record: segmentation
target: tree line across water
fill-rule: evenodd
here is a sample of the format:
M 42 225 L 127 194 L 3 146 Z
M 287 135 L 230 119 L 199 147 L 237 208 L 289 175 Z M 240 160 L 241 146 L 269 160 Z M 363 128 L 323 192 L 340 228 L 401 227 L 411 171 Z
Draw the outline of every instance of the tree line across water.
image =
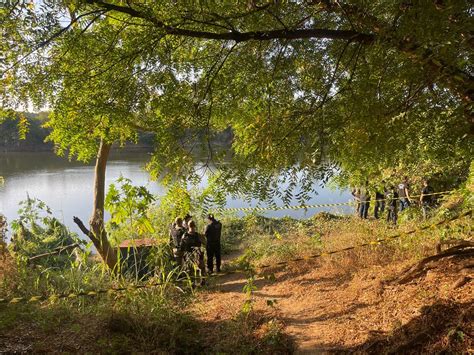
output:
M 0 152 L 39 152 L 54 151 L 54 143 L 46 139 L 51 134 L 51 129 L 44 126 L 48 119 L 48 112 L 44 111 L 39 113 L 25 112 L 18 112 L 13 115 L 13 119 L 8 119 L 0 122 Z M 134 142 L 129 142 L 124 149 L 152 149 L 154 143 L 155 135 L 151 133 L 143 132 L 138 132 L 137 140 Z M 217 135 L 213 138 L 213 143 L 222 146 L 227 146 L 231 143 L 232 135 L 231 130 L 227 130 Z

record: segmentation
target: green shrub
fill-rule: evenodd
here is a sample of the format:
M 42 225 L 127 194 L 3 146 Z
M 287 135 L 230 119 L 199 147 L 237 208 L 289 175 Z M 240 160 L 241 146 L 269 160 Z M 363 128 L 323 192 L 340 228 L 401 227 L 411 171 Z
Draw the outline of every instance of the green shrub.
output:
M 12 222 L 13 235 L 10 245 L 10 249 L 18 259 L 27 260 L 32 257 L 41 254 L 51 252 L 69 245 L 76 244 L 85 245 L 86 243 L 79 238 L 76 233 L 71 232 L 68 228 L 52 215 L 50 208 L 43 202 L 38 199 L 29 197 L 25 200 L 20 202 L 20 208 L 18 211 L 18 218 Z M 70 266 L 72 250 L 68 250 L 58 255 L 54 255 L 35 260 L 35 264 L 50 267 L 55 267 L 64 268 Z

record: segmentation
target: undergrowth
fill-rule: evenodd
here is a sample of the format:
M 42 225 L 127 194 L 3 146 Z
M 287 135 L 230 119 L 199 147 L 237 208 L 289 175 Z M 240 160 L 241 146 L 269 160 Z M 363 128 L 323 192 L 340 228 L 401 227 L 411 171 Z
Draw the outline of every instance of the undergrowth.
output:
M 473 209 L 471 192 L 461 191 L 448 196 L 441 201 L 440 207 L 432 211 L 429 219 L 424 221 L 417 205 L 400 213 L 399 224 L 395 226 L 386 222 L 383 218 L 362 220 L 356 216 L 337 216 L 326 213 L 317 214 L 306 220 L 293 219 L 288 217 L 277 219 L 254 215 L 248 215 L 241 219 L 228 221 L 228 230 L 237 230 L 240 236 L 240 249 L 245 251 L 227 267 L 231 269 L 245 270 L 249 263 L 256 266 L 271 265 L 281 262 L 339 250 L 349 247 L 372 242 L 370 246 L 361 247 L 330 256 L 333 263 L 339 260 L 356 265 L 383 264 L 396 260 L 415 259 L 434 253 L 437 244 L 442 241 L 471 238 L 473 234 L 472 216 L 468 216 L 440 225 L 436 224 L 457 216 Z M 399 234 L 400 238 L 390 238 Z M 415 230 L 415 233 L 403 234 Z M 384 239 L 384 243 L 376 241 Z
M 80 297 L 62 300 L 54 299 L 34 304 L 0 305 L 0 333 L 21 332 L 26 327 L 42 336 L 34 339 L 24 336 L 25 341 L 35 345 L 28 350 L 43 351 L 57 350 L 56 346 L 60 343 L 63 351 L 83 351 L 140 352 L 163 351 L 175 353 L 197 353 L 204 352 L 221 353 L 290 352 L 292 343 L 284 333 L 282 324 L 276 319 L 255 311 L 252 307 L 256 267 L 331 251 L 382 239 L 426 225 L 430 225 L 472 209 L 471 192 L 463 190 L 445 199 L 428 221 L 423 221 L 415 207 L 401 214 L 398 227 L 381 220 L 361 220 L 354 216 L 343 217 L 322 213 L 305 220 L 299 220 L 286 217 L 277 219 L 252 214 L 241 218 L 226 216 L 220 218 L 224 226 L 222 240 L 224 254 L 242 251 L 239 257 L 224 263 L 225 270 L 248 270 L 248 281 L 243 290 L 247 296 L 240 312 L 231 320 L 202 321 L 191 311 L 189 305 L 196 301 L 196 291 L 189 279 L 180 282 L 169 258 L 165 237 L 149 258 L 154 266 L 148 278 L 140 282 L 159 283 L 163 285 L 137 290 L 127 289 L 121 292 L 113 292 L 94 297 Z M 86 250 L 72 258 L 62 258 L 60 264 L 28 263 L 22 253 L 17 252 L 13 257 L 3 254 L 1 260 L 0 298 L 25 297 L 105 289 L 126 287 L 137 280 L 133 277 L 113 275 Z M 348 251 L 328 257 L 330 262 L 347 267 L 354 267 L 389 263 L 398 259 L 415 259 L 434 252 L 434 245 L 443 240 L 472 238 L 472 217 L 468 216 L 450 223 L 419 231 L 390 241 Z M 35 249 L 31 237 L 27 242 L 29 252 Z M 61 338 L 61 334 L 81 334 L 77 337 Z M 6 351 L 25 351 L 22 347 Z M 47 234 L 47 230 L 41 229 L 40 233 Z M 117 239 L 121 234 L 116 230 Z

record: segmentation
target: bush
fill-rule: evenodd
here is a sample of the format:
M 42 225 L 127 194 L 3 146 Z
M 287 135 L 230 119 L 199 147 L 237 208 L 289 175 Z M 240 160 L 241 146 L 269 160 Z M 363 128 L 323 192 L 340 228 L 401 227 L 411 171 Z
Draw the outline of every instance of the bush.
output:
M 12 222 L 13 235 L 11 240 L 10 249 L 17 258 L 26 261 L 33 256 L 50 252 L 57 249 L 74 244 L 86 245 L 76 234 L 72 232 L 56 218 L 52 216 L 51 210 L 45 203 L 38 199 L 28 197 L 26 200 L 20 202 L 21 207 L 18 211 L 19 218 Z M 60 255 L 55 255 L 35 260 L 35 263 L 43 266 L 64 268 L 70 266 L 72 250 L 68 250 Z

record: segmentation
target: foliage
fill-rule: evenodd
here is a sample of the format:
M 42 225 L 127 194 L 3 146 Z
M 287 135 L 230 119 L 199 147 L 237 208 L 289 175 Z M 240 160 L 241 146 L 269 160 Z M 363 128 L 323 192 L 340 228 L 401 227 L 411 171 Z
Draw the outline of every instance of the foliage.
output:
M 215 190 L 212 184 L 203 189 L 198 186 L 187 187 L 177 181 L 167 185 L 166 195 L 157 197 L 157 202 L 156 206 L 150 209 L 149 214 L 151 217 L 156 234 L 163 236 L 168 235 L 170 224 L 178 217 L 184 218 L 185 214 L 190 214 L 202 232 L 204 231 L 204 227 L 207 222 L 206 218 L 208 213 L 214 211 L 217 207 L 222 206 L 226 202 L 221 200 L 222 195 L 214 194 Z
M 24 264 L 19 264 L 16 271 L 8 273 L 0 281 L 0 298 L 9 298 L 13 296 L 25 296 L 60 294 L 64 292 L 84 292 L 114 288 L 123 288 L 122 292 L 108 292 L 96 297 L 82 297 L 63 299 L 53 299 L 42 302 L 41 307 L 31 304 L 21 304 L 4 309 L 0 330 L 5 333 L 9 329 L 18 330 L 26 323 L 34 333 L 49 335 L 64 332 L 80 332 L 81 337 L 73 343 L 81 345 L 81 350 L 88 349 L 95 352 L 98 348 L 114 351 L 151 351 L 188 352 L 192 349 L 201 352 L 220 352 L 235 348 L 237 352 L 254 351 L 273 351 L 289 345 L 280 325 L 262 320 L 253 312 L 235 319 L 220 322 L 218 327 L 200 319 L 187 308 L 194 300 L 194 293 L 190 279 L 178 282 L 178 272 L 172 266 L 164 248 L 156 247 L 153 251 L 154 264 L 158 266 L 154 275 L 148 281 L 159 286 L 136 290 L 129 288 L 131 279 L 119 277 L 110 272 L 87 253 L 82 254 L 80 259 L 71 262 L 69 267 L 61 270 L 54 268 L 32 268 Z M 42 212 L 30 201 L 29 219 L 36 220 Z M 266 324 L 264 333 L 259 338 L 254 335 L 260 328 L 262 324 Z M 246 290 L 250 295 L 255 288 L 250 282 Z M 47 209 L 37 201 L 41 208 Z M 213 335 L 209 336 L 210 328 Z M 97 332 L 99 326 L 101 331 Z
M 47 104 L 52 110 L 47 126 L 52 130 L 49 139 L 55 143 L 58 153 L 89 160 L 95 156 L 99 140 L 122 143 L 135 139 L 140 130 L 156 133 L 155 152 L 149 165 L 153 175 L 169 183 L 195 181 L 200 175 L 198 168 L 214 170 L 218 191 L 266 200 L 281 196 L 285 202 L 294 197 L 301 202 L 308 198 L 314 180 L 329 178 L 339 171 L 338 183 L 346 185 L 384 178 L 396 180 L 400 175 L 425 176 L 445 180 L 447 185 L 454 185 L 465 179 L 473 153 L 472 132 L 472 76 L 469 65 L 472 53 L 467 27 L 472 16 L 470 1 L 398 3 L 389 0 L 374 2 L 354 0 L 339 4 L 331 1 L 301 2 L 179 3 L 172 1 L 150 2 L 140 5 L 111 1 L 92 0 L 88 1 L 45 1 L 35 8 L 18 3 L 2 8 L 2 52 L 7 54 L 0 64 L 2 72 L 2 101 L 7 108 L 31 103 L 39 108 Z M 230 128 L 233 136 L 231 150 L 227 152 L 212 147 L 212 136 Z M 195 165 L 197 149 L 204 151 L 208 157 L 201 167 Z M 286 182 L 287 188 L 282 191 L 277 182 Z
M 224 231 L 237 234 L 228 238 L 241 242 L 249 251 L 243 265 L 248 272 L 247 282 L 243 290 L 247 296 L 242 311 L 235 318 L 229 321 L 198 319 L 192 311 L 195 300 L 190 282 L 176 283 L 176 272 L 168 262 L 165 249 L 155 248 L 156 265 L 161 265 L 155 275 L 150 279 L 150 283 L 161 282 L 160 286 L 135 290 L 128 288 L 130 280 L 115 276 L 86 254 L 63 270 L 48 268 L 30 268 L 20 264 L 16 273 L 12 273 L 0 279 L 0 297 L 23 296 L 58 294 L 67 290 L 79 292 L 112 288 L 124 288 L 122 292 L 106 293 L 96 298 L 82 297 L 43 302 L 41 307 L 30 305 L 18 305 L 5 308 L 0 323 L 0 330 L 12 329 L 16 332 L 27 324 L 35 331 L 43 332 L 50 335 L 58 329 L 64 329 L 67 334 L 80 332 L 87 340 L 80 340 L 82 347 L 92 352 L 98 349 L 114 351 L 151 351 L 188 352 L 192 349 L 201 352 L 223 353 L 231 349 L 237 353 L 254 352 L 274 353 L 292 351 L 283 331 L 283 325 L 276 319 L 265 318 L 252 308 L 255 288 L 255 271 L 252 266 L 299 257 L 324 250 L 332 250 L 389 236 L 396 232 L 383 221 L 367 221 L 352 217 L 335 218 L 328 214 L 318 214 L 307 220 L 298 220 L 289 218 L 273 219 L 252 215 L 242 218 L 223 217 Z M 443 238 L 472 236 L 472 224 L 470 219 L 463 219 L 446 226 L 440 226 L 378 246 L 367 247 L 324 258 L 327 263 L 357 263 L 365 267 L 374 260 L 383 265 L 402 255 L 411 257 L 433 252 L 433 244 Z M 24 207 L 23 220 L 38 220 L 41 210 L 34 208 L 35 204 L 30 202 L 31 206 Z M 409 230 L 421 222 L 416 219 L 399 226 L 400 230 Z M 279 253 L 292 243 L 297 246 L 294 253 Z M 465 210 L 465 206 L 461 203 L 456 205 L 453 213 Z M 462 334 L 451 332 L 449 336 L 460 339 Z M 273 308 L 275 301 L 268 300 L 266 304 Z M 436 215 L 428 224 L 440 221 Z M 65 337 L 54 337 L 63 343 Z M 254 336 L 258 330 L 260 337 Z
M 31 257 L 37 255 L 50 252 L 59 248 L 78 243 L 83 245 L 86 243 L 81 240 L 57 219 L 53 216 L 51 210 L 45 203 L 38 199 L 29 197 L 25 200 L 20 202 L 21 207 L 18 211 L 18 219 L 12 221 L 11 226 L 13 230 L 13 234 L 10 246 L 17 258 L 26 260 Z M 70 267 L 70 258 L 69 251 L 61 255 L 40 259 L 38 263 L 45 266 L 66 267 Z
M 242 313 L 246 316 L 247 316 L 252 312 L 254 299 L 253 298 L 253 292 L 257 290 L 257 288 L 255 285 L 255 272 L 250 265 L 246 270 L 247 274 L 247 279 L 246 283 L 243 287 L 243 292 L 245 293 L 246 297 L 246 298 L 242 307 Z
M 466 207 L 470 208 L 474 208 L 474 160 L 472 163 L 471 161 L 469 176 L 466 182 L 461 191 L 463 192 L 465 199 L 464 198 L 466 206 Z
M 466 199 L 456 192 L 439 200 L 440 205 L 431 212 L 427 221 L 423 220 L 419 206 L 413 206 L 401 213 L 398 226 L 394 227 L 386 222 L 383 214 L 379 220 L 363 220 L 355 216 L 338 217 L 325 213 L 316 214 L 306 220 L 300 220 L 289 218 L 269 218 L 252 214 L 241 218 L 232 218 L 224 219 L 224 238 L 230 238 L 226 233 L 234 234 L 231 238 L 244 252 L 225 267 L 231 269 L 245 270 L 251 265 L 273 265 L 279 262 L 346 248 L 352 246 L 390 237 L 401 232 L 420 228 L 425 225 L 432 225 L 461 214 L 470 209 L 465 203 Z M 386 263 L 397 258 L 418 258 L 433 252 L 433 248 L 440 240 L 469 238 L 472 233 L 471 217 L 467 216 L 444 226 L 429 229 L 395 239 L 391 242 L 383 243 L 383 247 L 377 246 L 373 248 L 359 248 L 353 251 L 338 254 L 333 257 L 321 259 L 336 263 L 343 260 L 362 266 L 366 263 Z M 269 281 L 275 277 L 269 273 L 266 277 Z
M 53 148 L 48 144 L 43 143 L 49 132 L 44 128 L 42 126 L 47 118 L 47 113 L 43 112 L 36 114 L 20 112 L 7 112 L 3 123 L 0 119 L 0 130 L 2 133 L 2 140 L 0 140 L 0 150 L 5 151 L 41 150 L 49 149 Z
M 143 186 L 133 186 L 130 179 L 122 177 L 117 178 L 118 189 L 115 184 L 110 184 L 107 193 L 105 203 L 105 207 L 111 216 L 107 224 L 109 233 L 114 241 L 119 244 L 120 238 L 131 239 L 138 238 L 150 235 L 154 232 L 148 213 L 150 207 L 155 199 L 151 193 Z

